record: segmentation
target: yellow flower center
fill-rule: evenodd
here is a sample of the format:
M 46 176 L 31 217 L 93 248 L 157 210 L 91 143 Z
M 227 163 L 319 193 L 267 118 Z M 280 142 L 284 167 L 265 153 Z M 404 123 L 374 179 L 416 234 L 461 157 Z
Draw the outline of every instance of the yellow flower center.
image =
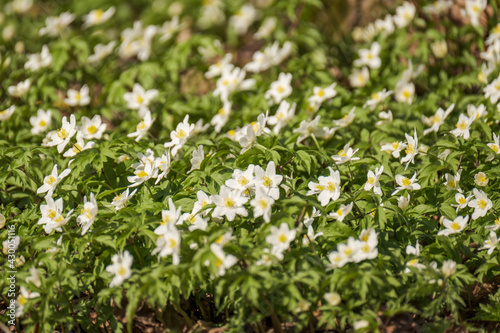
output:
M 368 253 L 370 250 L 370 246 L 368 244 L 364 244 L 361 248 L 361 249 L 364 253 Z
M 339 210 L 338 209 L 336 213 L 338 214 L 336 215 L 342 216 L 343 210 L 344 209 L 340 209 Z
M 456 124 L 456 128 L 457 128 L 461 130 L 465 130 L 467 127 L 467 122 L 465 121 L 461 121 Z
M 459 230 L 460 229 L 460 225 L 456 222 L 454 222 L 450 225 L 451 229 L 455 230 Z
M 373 177 L 368 177 L 367 182 L 369 184 L 374 184 L 375 180 Z
M 143 171 L 145 170 L 141 170 L 135 174 L 137 175 L 137 176 L 141 178 L 148 176 L 147 172 Z
M 448 180 L 448 187 L 452 188 L 456 188 L 455 187 L 456 184 L 454 180 L 450 180 L 449 182 Z
M 480 209 L 485 209 L 487 205 L 487 204 L 486 200 L 482 199 L 481 199 L 477 201 L 477 204 Z
M 485 176 L 482 176 L 479 180 L 480 183 L 484 183 L 486 180 Z
M 171 248 L 175 248 L 177 243 L 176 240 L 172 239 L 169 239 L 169 244 L 167 245 Z
M 222 116 L 226 114 L 226 111 L 222 108 L 220 108 L 218 112 L 218 115 Z
M 57 133 L 58 137 L 63 140 L 67 137 L 69 133 L 67 133 L 69 132 L 65 129 L 62 128 L 57 131 Z
M 23 295 L 19 295 L 17 300 L 19 304 L 23 306 L 25 305 L 27 300 L 26 299 Z
M 45 182 L 49 185 L 51 185 L 56 182 L 56 178 L 53 176 L 48 176 L 45 178 Z
M 333 192 L 334 191 L 336 187 L 334 182 L 328 182 L 327 186 L 326 187 L 327 190 L 331 192 Z
M 51 209 L 50 209 L 47 214 L 47 218 L 48 216 L 51 220 L 52 219 L 56 216 L 56 211 Z
M 217 258 L 215 262 L 216 267 L 218 268 L 222 266 L 223 265 L 223 261 L 221 259 Z
M 278 112 L 275 117 L 279 120 L 283 118 L 284 116 L 285 115 L 281 112 Z
M 499 146 L 494 144 L 491 144 L 490 147 L 495 153 L 498 153 L 499 149 Z
M 402 180 L 402 185 L 406 187 L 410 185 L 411 183 L 411 182 L 408 178 L 404 177 Z
M 234 200 L 230 198 L 226 198 L 224 201 L 224 206 L 230 208 L 232 208 L 234 205 Z
M 278 238 L 280 242 L 285 243 L 287 240 L 287 238 L 285 234 L 281 234 Z
M 462 205 L 466 203 L 466 199 L 463 197 L 462 197 L 458 199 L 459 204 Z
M 408 154 L 413 154 L 415 152 L 415 148 L 413 144 L 408 144 L 407 149 L 405 149 L 405 153 Z
M 95 18 L 100 19 L 102 16 L 104 12 L 102 11 L 104 10 L 98 9 L 97 10 L 96 9 L 94 13 L 95 17 Z
M 279 92 L 277 93 L 283 93 L 284 92 L 284 88 L 280 85 L 275 89 Z
M 118 275 L 123 276 L 125 275 L 127 270 L 126 269 L 123 265 L 121 265 L 118 271 Z
M 44 127 L 48 124 L 43 120 L 40 120 L 39 125 L 40 127 Z
M 337 155 L 343 157 L 347 156 L 347 155 L 344 151 L 343 149 L 339 151 Z
M 184 130 L 180 129 L 180 130 L 176 132 L 175 136 L 180 139 L 185 137 L 186 136 L 186 132 Z
M 144 130 L 142 129 L 146 128 L 146 123 L 145 125 L 144 121 L 142 121 L 137 125 L 136 129 L 139 131 L 140 130 Z
M 379 93 L 375 93 L 371 95 L 371 98 L 376 101 L 377 101 L 381 98 L 380 97 Z
M 97 127 L 93 125 L 90 125 L 87 129 L 88 133 L 93 134 L 95 134 L 97 131 Z
M 432 123 L 440 123 L 442 119 L 441 116 L 437 115 L 435 115 L 430 118 L 430 119 Z
M 408 91 L 404 91 L 402 94 L 407 100 L 411 95 L 412 94 Z
M 266 209 L 268 207 L 268 203 L 267 200 L 261 199 L 257 201 L 259 202 L 258 203 L 262 209 Z
M 230 130 L 226 133 L 228 133 L 228 135 L 233 136 L 236 134 L 234 130 Z
M 416 266 L 418 262 L 418 259 L 413 259 L 412 261 L 411 259 L 408 263 L 408 265 L 412 266 Z
M 352 248 L 348 247 L 343 251 L 344 255 L 349 256 L 350 256 L 353 252 Z
M 272 182 L 270 178 L 266 176 L 263 176 L 261 180 L 263 181 L 263 185 L 267 187 L 270 187 Z
M 325 94 L 324 90 L 323 89 L 319 89 L 317 93 L 317 94 L 319 97 L 323 97 Z
M 325 189 L 324 186 L 318 184 L 317 186 L 316 184 L 316 189 L 319 191 L 323 191 Z
M 81 209 L 80 215 L 84 215 L 85 217 L 89 219 L 92 218 L 91 210 L 89 209 Z
M 400 142 L 395 141 L 397 142 L 393 142 L 392 144 L 392 148 L 396 150 L 397 149 L 398 149 L 400 144 L 398 143 Z

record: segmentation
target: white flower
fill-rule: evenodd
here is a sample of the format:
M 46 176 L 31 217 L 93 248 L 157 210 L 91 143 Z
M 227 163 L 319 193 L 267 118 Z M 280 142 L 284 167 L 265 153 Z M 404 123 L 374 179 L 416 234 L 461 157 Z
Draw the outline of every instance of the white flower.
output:
M 79 106 L 77 105 L 83 106 L 88 105 L 90 102 L 89 89 L 87 85 L 83 85 L 81 89 L 80 90 L 70 89 L 67 92 L 68 97 L 64 100 L 65 103 L 71 106 Z
M 245 126 L 240 133 L 239 132 L 240 136 L 238 139 L 239 144 L 241 145 L 243 149 L 241 150 L 240 154 L 244 153 L 255 145 L 257 141 L 256 134 L 252 125 L 250 124 L 246 126 Z
M 341 222 L 342 222 L 347 215 L 352 211 L 353 203 L 351 202 L 350 204 L 346 205 L 344 205 L 342 204 L 339 209 L 329 214 L 330 217 Z
M 348 77 L 350 85 L 354 88 L 361 88 L 365 86 L 368 82 L 370 77 L 369 72 L 367 67 L 362 67 L 361 69 L 357 70 L 358 69 L 353 70 L 352 74 Z
M 393 157 L 398 158 L 399 158 L 400 154 L 401 151 L 407 147 L 407 144 L 402 142 L 396 141 L 395 142 L 386 144 L 383 144 L 381 147 L 381 151 L 385 151 L 391 154 L 392 154 Z
M 85 144 L 84 139 L 83 141 L 83 136 L 82 132 L 78 131 L 77 134 L 76 138 L 76 142 L 73 146 L 73 147 L 66 151 L 63 155 L 65 157 L 72 157 L 84 150 L 90 149 L 94 147 L 95 143 L 92 141 L 90 141 Z
M 459 170 L 455 176 L 454 176 L 450 174 L 445 174 L 445 178 L 446 180 L 445 182 L 446 188 L 448 191 L 452 190 L 456 190 L 461 193 L 462 191 L 459 185 L 459 183 L 461 176 L 461 171 Z
M 486 161 L 490 161 L 494 159 L 496 154 L 497 155 L 500 154 L 500 136 L 499 136 L 494 133 L 493 134 L 493 138 L 494 142 L 493 143 L 489 143 L 487 144 L 489 148 L 493 150 L 493 154 L 492 152 L 487 158 Z
M 396 187 L 396 191 L 395 191 L 391 194 L 394 195 L 401 190 L 417 190 L 421 188 L 421 186 L 417 183 L 415 183 L 419 180 L 416 178 L 416 172 L 415 172 L 411 179 L 410 179 L 399 174 L 395 177 L 396 182 L 399 186 L 400 187 Z
M 11 96 L 16 97 L 20 97 L 26 94 L 29 90 L 31 86 L 31 82 L 30 79 L 26 79 L 26 80 L 19 82 L 17 85 L 8 87 L 8 92 Z
M 363 229 L 360 234 L 359 238 L 360 242 L 360 246 L 355 258 L 354 257 L 355 262 L 359 262 L 364 260 L 375 259 L 378 255 L 378 251 L 377 247 L 378 243 L 377 234 L 373 228 L 368 229 Z
M 371 99 L 366 102 L 363 106 L 363 108 L 366 108 L 367 106 L 373 111 L 379 103 L 380 103 L 393 93 L 393 91 L 387 91 L 387 89 L 382 89 L 384 90 L 371 94 Z
M 95 63 L 100 61 L 112 53 L 116 45 L 116 41 L 111 41 L 110 43 L 103 45 L 105 44 L 97 44 L 94 48 L 94 53 L 88 57 L 87 61 L 90 63 Z
M 206 78 L 210 79 L 221 75 L 224 71 L 228 71 L 230 72 L 234 67 L 231 63 L 232 58 L 232 54 L 228 53 L 227 52 L 224 57 L 215 63 L 210 66 L 208 70 L 204 75 Z
M 189 124 L 189 115 L 186 115 L 183 122 L 179 123 L 174 131 L 171 132 L 170 136 L 172 141 L 164 144 L 165 147 L 168 148 L 172 147 L 172 155 L 176 157 L 178 150 L 182 148 L 182 147 L 190 136 L 195 126 L 194 124 Z
M 283 179 L 283 176 L 279 175 L 276 175 L 275 163 L 272 161 L 267 164 L 266 170 L 265 170 L 259 166 L 255 166 L 255 185 L 256 189 L 262 188 L 267 195 L 275 200 L 278 200 L 280 196 L 279 190 L 279 186 Z
M 492 81 L 489 85 L 484 88 L 485 98 L 489 98 L 492 104 L 496 104 L 500 99 L 500 75 L 499 77 Z
M 189 225 L 188 229 L 192 232 L 192 231 L 197 230 L 201 230 L 205 231 L 208 225 L 208 224 L 207 220 L 202 217 L 195 209 L 190 213 L 184 213 L 181 217 L 176 224 L 183 224 L 184 221 L 187 221 Z
M 450 8 L 453 4 L 453 0 L 438 0 L 434 2 L 424 7 L 423 6 L 423 11 L 428 14 L 440 15 L 441 14 Z
M 345 163 L 349 161 L 359 160 L 359 157 L 353 157 L 353 156 L 359 149 L 354 150 L 351 148 L 349 143 L 348 143 L 335 155 L 331 156 L 331 157 L 335 162 L 338 165 Z
M 49 111 L 45 111 L 41 109 L 38 109 L 37 114 L 37 116 L 30 117 L 30 124 L 34 127 L 31 129 L 31 133 L 35 135 L 39 134 L 44 131 L 51 125 L 52 121 L 51 117 L 52 111 L 48 110 Z
M 172 255 L 172 261 L 173 265 L 178 265 L 180 261 L 179 255 L 180 253 L 180 248 L 181 238 L 180 233 L 177 229 L 174 224 L 170 223 L 166 227 L 161 229 L 157 228 L 155 231 L 156 234 L 160 234 L 156 242 L 157 247 L 152 251 L 152 255 L 159 253 L 159 257 L 164 257 L 168 255 Z
M 170 154 L 169 153 L 165 154 L 164 154 L 160 157 L 155 159 L 155 165 L 158 169 L 158 175 L 156 180 L 155 185 L 157 184 L 169 173 L 171 164 Z
M 334 170 L 329 166 L 330 175 L 326 177 L 321 175 L 318 179 L 318 183 L 309 182 L 308 186 L 310 190 L 306 195 L 310 195 L 314 194 L 319 193 L 318 200 L 323 207 L 327 206 L 330 201 L 334 201 L 338 199 L 340 195 L 341 184 L 340 183 L 340 175 L 338 170 Z
M 379 195 L 382 196 L 382 192 L 379 181 L 380 176 L 381 176 L 384 169 L 384 166 L 379 167 L 381 168 L 376 167 L 375 170 L 375 174 L 373 171 L 369 170 L 367 176 L 367 180 L 364 186 L 364 191 L 369 191 L 373 188 L 374 193 Z
M 203 150 L 203 145 L 199 145 L 197 149 L 193 151 L 192 157 L 190 161 L 191 163 L 191 169 L 187 172 L 190 172 L 197 169 L 200 169 L 201 164 L 203 161 L 205 157 L 204 148 Z
M 331 84 L 331 85 L 324 88 L 318 87 L 314 87 L 313 90 L 313 94 L 312 96 L 308 98 L 309 103 L 316 104 L 321 104 L 325 101 L 330 99 L 336 96 L 337 95 L 337 91 L 335 90 L 336 84 L 336 83 Z
M 106 123 L 103 123 L 100 115 L 96 115 L 91 119 L 84 116 L 81 119 L 82 124 L 80 128 L 81 133 L 83 134 L 83 138 L 88 140 L 93 139 L 101 139 L 103 133 L 107 127 Z
M 82 227 L 82 237 L 86 233 L 94 221 L 98 212 L 98 208 L 97 203 L 95 197 L 92 192 L 90 195 L 90 199 L 88 202 L 86 195 L 84 198 L 84 204 L 83 208 L 80 212 L 80 215 L 76 219 L 77 223 Z
M 235 67 L 231 66 L 227 66 L 222 69 L 221 77 L 217 80 L 216 87 L 213 93 L 214 96 L 220 96 L 222 101 L 227 101 L 229 96 L 234 92 L 238 90 L 246 90 L 252 88 L 255 84 L 255 79 L 249 79 L 245 80 L 246 71 L 240 68 Z
M 226 180 L 225 184 L 228 188 L 239 191 L 248 197 L 250 189 L 255 186 L 254 181 L 255 179 L 254 174 L 255 166 L 251 163 L 245 171 L 236 169 L 233 173 L 231 179 Z
M 41 36 L 43 35 L 56 36 L 66 29 L 68 25 L 72 23 L 74 19 L 74 15 L 68 12 L 63 12 L 57 17 L 52 16 L 45 19 L 46 26 L 39 30 L 39 35 Z
M 446 228 L 438 232 L 438 235 L 450 236 L 448 235 L 453 234 L 458 233 L 464 230 L 466 226 L 469 219 L 469 218 L 468 214 L 467 216 L 460 216 L 456 217 L 454 221 L 449 220 L 445 218 L 444 220 L 443 218 L 443 226 Z
M 448 49 L 446 40 L 440 40 L 432 43 L 430 45 L 431 50 L 435 57 L 439 59 L 444 58 L 448 52 Z
M 313 228 L 310 224 L 307 228 L 307 234 L 305 234 L 303 235 L 302 244 L 306 246 L 308 245 L 317 238 L 324 235 L 324 233 L 323 232 L 319 232 L 315 234 Z M 306 225 L 306 223 L 303 224 Z
M 41 193 L 52 192 L 53 192 L 62 179 L 66 177 L 66 176 L 72 171 L 68 168 L 61 172 L 61 174 L 58 174 L 58 166 L 59 165 L 55 164 L 51 173 L 51 174 L 45 177 L 44 178 L 43 184 L 37 189 L 37 194 Z
M 336 292 L 332 292 L 334 293 L 325 293 L 324 296 L 325 300 L 327 301 L 330 306 L 335 306 L 341 303 L 341 299 L 340 295 Z
M 336 251 L 333 251 L 328 254 L 328 259 L 330 263 L 327 266 L 328 269 L 340 268 L 344 266 L 348 261 L 346 257 L 343 256 L 340 252 Z
M 36 71 L 42 68 L 49 67 L 52 62 L 52 57 L 47 46 L 43 45 L 41 53 L 28 55 L 28 60 L 23 67 L 27 70 Z
M 489 237 L 484 243 L 483 247 L 482 247 L 478 250 L 483 250 L 488 249 L 488 253 L 490 256 L 497 247 L 498 242 L 499 244 L 498 238 L 495 232 L 494 231 L 490 231 L 490 233 Z
M 451 104 L 445 112 L 442 108 L 439 108 L 433 116 L 429 117 L 427 117 L 422 115 L 422 121 L 425 125 L 430 126 L 430 128 L 425 130 L 424 129 L 423 135 L 426 135 L 431 132 L 438 132 L 439 128 L 444 122 L 448 115 L 453 111 L 455 104 Z
M 493 207 L 492 201 L 488 198 L 484 191 L 480 191 L 475 188 L 474 187 L 473 191 L 475 199 L 470 201 L 468 204 L 469 207 L 475 208 L 475 209 L 472 215 L 472 219 L 475 220 L 480 217 L 484 217 L 488 211 L 489 210 Z
M 500 227 L 500 218 L 498 218 L 494 220 L 494 224 L 493 225 L 489 225 L 484 228 L 488 229 L 492 231 L 495 231 L 499 229 Z
M 406 148 L 405 151 L 406 155 L 405 157 L 401 159 L 401 164 L 407 162 L 405 169 L 405 171 L 410 163 L 414 164 L 414 159 L 416 155 L 417 155 L 419 150 L 418 147 L 418 139 L 416 131 L 416 127 L 414 130 L 414 136 L 412 137 L 409 135 L 405 133 L 405 136 L 407 140 Z
M 477 26 L 481 23 L 479 23 L 479 18 L 481 14 L 485 9 L 487 4 L 487 0 L 465 0 L 465 9 L 461 10 L 463 16 L 465 16 L 469 18 L 473 26 Z
M 199 211 L 203 209 L 208 205 L 212 204 L 212 199 L 204 192 L 200 190 L 200 191 L 197 192 L 197 200 L 194 204 L 193 210 Z M 201 215 L 205 216 L 209 213 L 210 209 L 202 211 Z
M 70 210 L 65 217 L 60 213 L 59 213 L 52 219 L 48 221 L 44 225 L 44 231 L 48 234 L 55 230 L 59 232 L 63 232 L 62 227 L 67 224 L 67 223 L 71 217 L 74 210 Z
M 474 181 L 476 185 L 481 186 L 487 186 L 489 180 L 484 172 L 478 172 L 474 177 Z
M 420 261 L 416 258 L 411 260 L 406 263 L 407 268 L 405 269 L 405 273 L 407 273 L 411 272 L 410 268 L 408 267 L 414 267 L 420 270 L 426 267 L 426 266 L 418 262 Z M 420 254 L 420 246 L 418 242 L 418 240 L 415 247 L 408 245 L 406 248 L 406 254 L 410 255 L 419 256 Z
M 455 126 L 456 128 L 449 133 L 451 133 L 456 137 L 464 136 L 464 139 L 468 139 L 470 135 L 469 129 L 472 123 L 475 119 L 475 117 L 468 117 L 463 114 L 460 114 L 459 119 L 456 125 Z
M 276 17 L 267 17 L 263 22 L 259 28 L 259 30 L 254 34 L 254 38 L 258 40 L 263 39 L 269 36 L 274 30 L 276 26 L 277 22 L 277 21 Z
M 220 132 L 223 127 L 227 122 L 231 113 L 231 111 L 232 103 L 230 102 L 225 101 L 222 107 L 218 111 L 216 115 L 212 118 L 210 124 L 215 127 L 214 128 L 216 133 L 220 133 Z
M 143 120 L 136 126 L 136 131 L 131 133 L 127 134 L 127 137 L 136 137 L 135 141 L 138 142 L 141 138 L 145 136 L 152 125 L 152 124 L 156 118 L 151 119 L 151 113 L 148 109 L 145 113 Z
M 160 29 L 159 33 L 163 35 L 160 37 L 160 41 L 163 42 L 170 40 L 175 34 L 177 32 L 183 27 L 183 24 L 179 22 L 179 16 L 175 15 L 172 19 L 173 20 L 169 21 L 164 22 L 164 23 Z
M 413 83 L 409 82 L 408 83 L 404 83 L 395 87 L 395 99 L 400 102 L 410 104 L 412 104 L 415 92 L 415 87 Z
M 134 110 L 139 110 L 147 108 L 152 100 L 158 95 L 159 91 L 155 89 L 145 90 L 140 84 L 134 83 L 132 92 L 127 92 L 124 94 L 124 98 L 127 103 L 127 108 Z
M 415 15 L 416 9 L 414 5 L 412 3 L 408 2 L 404 2 L 402 6 L 397 7 L 396 12 L 396 13 L 393 17 L 394 22 L 398 28 L 403 28 L 407 26 L 413 19 Z
M 381 64 L 381 60 L 379 55 L 381 48 L 379 42 L 374 42 L 369 49 L 361 49 L 358 51 L 359 59 L 354 60 L 354 65 L 359 67 L 366 66 L 371 67 L 369 68 L 375 69 L 380 68 Z
M 40 208 L 41 213 L 41 217 L 37 223 L 37 224 L 42 225 L 46 224 L 57 217 L 58 215 L 62 214 L 63 208 L 63 199 L 59 198 L 58 200 L 54 201 L 52 197 L 52 192 L 49 191 L 45 197 L 46 203 L 45 205 L 41 205 Z
M 234 15 L 229 18 L 229 23 L 235 30 L 238 35 L 242 35 L 245 34 L 250 26 L 254 21 L 257 15 L 257 10 L 249 3 L 242 6 Z
M 127 188 L 124 192 L 114 197 L 110 205 L 115 207 L 116 211 L 120 210 L 125 207 L 125 206 L 128 201 L 137 191 L 137 189 L 136 189 L 129 194 L 129 188 Z
M 212 213 L 212 217 L 221 217 L 225 216 L 229 221 L 233 221 L 236 215 L 245 216 L 249 214 L 243 206 L 248 200 L 248 198 L 243 197 L 240 191 L 235 190 L 231 190 L 225 186 L 221 186 L 219 195 L 214 195 L 212 201 L 216 206 Z
M 32 299 L 40 296 L 41 295 L 37 292 L 32 292 L 27 290 L 26 287 L 22 286 L 20 288 L 18 298 L 17 296 L 15 304 L 16 314 L 15 312 L 16 317 L 21 317 L 23 314 L 24 310 L 24 306 L 25 306 L 28 299 Z
M 69 142 L 76 132 L 76 119 L 73 113 L 70 117 L 70 122 L 68 122 L 66 116 L 63 117 L 62 122 L 62 126 L 59 130 L 50 132 L 47 134 L 48 142 L 41 145 L 50 147 L 53 146 L 57 146 L 58 153 L 61 153 Z
M 277 104 L 281 102 L 285 98 L 289 96 L 292 92 L 291 82 L 292 78 L 292 74 L 288 73 L 280 73 L 277 81 L 272 82 L 269 90 L 265 94 L 265 98 L 272 104 Z
M 131 276 L 131 268 L 133 260 L 132 255 L 127 251 L 123 251 L 125 252 L 113 255 L 112 259 L 112 264 L 106 267 L 106 271 L 115 275 L 110 283 L 109 287 L 119 286 L 127 279 Z
M 134 176 L 131 176 L 127 177 L 128 181 L 131 183 L 130 187 L 135 187 L 150 179 L 151 178 L 156 178 L 158 170 L 154 167 L 152 163 L 145 163 L 147 164 L 141 166 L 137 169 L 134 172 Z
M 445 262 L 444 260 L 442 267 L 442 271 L 445 277 L 449 277 L 455 274 L 456 272 L 456 267 L 457 265 L 455 261 L 451 260 L 446 260 Z
M 467 115 L 472 119 L 476 120 L 480 118 L 485 117 L 488 113 L 485 106 L 482 104 L 481 104 L 477 107 L 471 104 L 470 103 L 467 107 Z
M 458 192 L 455 196 L 455 199 L 458 205 L 451 205 L 451 207 L 455 207 L 457 208 L 456 210 L 458 213 L 458 210 L 467 207 L 469 202 L 472 197 L 472 195 L 470 195 L 466 198 L 463 194 L 459 193 Z
M 272 210 L 272 206 L 275 201 L 273 198 L 269 197 L 263 187 L 257 188 L 255 198 L 250 201 L 250 205 L 254 208 L 253 214 L 255 219 L 260 216 L 263 216 L 265 222 L 269 223 L 271 215 Z
M 275 115 L 268 117 L 267 123 L 274 126 L 273 133 L 277 135 L 284 126 L 290 122 L 293 118 L 295 114 L 296 107 L 296 103 L 291 104 L 285 100 L 280 103 Z
M 346 244 L 342 243 L 338 244 L 337 249 L 338 253 L 343 257 L 343 259 L 346 263 L 349 262 L 355 262 L 358 257 L 358 250 L 359 252 L 361 246 L 361 242 L 352 237 L 353 236 L 349 237 Z
M 345 115 L 341 118 L 333 121 L 335 126 L 339 128 L 343 128 L 348 126 L 354 121 L 355 117 L 355 112 L 354 114 L 355 108 L 354 106 L 349 112 L 347 115 Z
M 401 196 L 397 199 L 398 203 L 398 207 L 403 210 L 409 206 L 410 198 L 410 196 L 409 193 L 407 197 Z
M 9 119 L 15 111 L 16 107 L 13 105 L 8 108 L 2 111 L 0 111 L 0 121 L 4 121 Z
M 224 253 L 222 246 L 216 243 L 211 243 L 210 248 L 212 252 L 215 256 L 216 258 L 215 265 L 217 269 L 217 276 L 221 276 L 225 275 L 226 270 L 230 268 L 236 264 L 238 259 L 234 256 L 229 254 L 230 255 Z
M 13 10 L 18 13 L 19 13 L 23 14 L 27 12 L 32 8 L 34 0 L 14 0 L 12 3 Z
M 305 120 L 303 121 L 299 124 L 299 128 L 294 129 L 292 133 L 298 133 L 300 134 L 298 138 L 297 139 L 297 144 L 299 143 L 308 137 L 312 135 L 321 134 L 323 133 L 323 130 L 319 128 L 318 127 L 320 116 L 316 116 L 312 121 L 309 121 Z
M 296 229 L 289 229 L 288 224 L 283 222 L 278 229 L 276 226 L 271 226 L 270 230 L 271 234 L 266 237 L 266 242 L 272 246 L 274 250 L 270 251 L 273 252 L 280 253 L 284 251 L 289 249 L 291 242 L 295 239 L 296 233 Z
M 291 52 L 291 42 L 285 42 L 280 50 L 279 45 L 277 41 L 270 46 L 268 46 L 262 51 L 257 51 L 253 54 L 251 62 L 247 63 L 244 67 L 244 69 L 250 72 L 258 73 L 266 70 L 273 66 L 280 64 Z
M 109 10 L 104 11 L 100 9 L 93 10 L 88 14 L 83 16 L 83 20 L 84 22 L 83 26 L 84 28 L 95 25 L 101 24 L 105 22 L 111 18 L 114 15 L 115 11 L 115 7 L 113 6 L 108 9 Z

